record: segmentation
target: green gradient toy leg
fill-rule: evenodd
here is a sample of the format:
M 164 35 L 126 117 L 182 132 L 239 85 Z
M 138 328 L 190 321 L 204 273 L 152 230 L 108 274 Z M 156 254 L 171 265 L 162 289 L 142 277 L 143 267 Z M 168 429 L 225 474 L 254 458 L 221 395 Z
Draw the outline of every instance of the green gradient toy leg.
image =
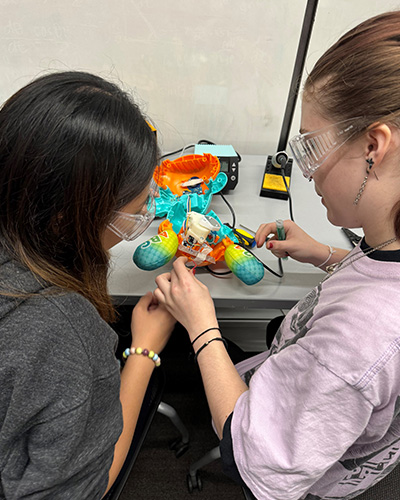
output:
M 250 252 L 238 245 L 232 244 L 227 247 L 225 251 L 225 261 L 230 270 L 243 282 L 247 285 L 253 285 L 259 282 L 264 276 L 264 267 Z
M 137 267 L 141 269 L 150 271 L 161 267 L 170 261 L 175 255 L 177 251 L 179 242 L 178 243 L 178 238 L 175 232 L 171 230 L 164 230 L 156 236 L 151 237 L 139 246 L 136 249 L 133 256 L 133 260 Z

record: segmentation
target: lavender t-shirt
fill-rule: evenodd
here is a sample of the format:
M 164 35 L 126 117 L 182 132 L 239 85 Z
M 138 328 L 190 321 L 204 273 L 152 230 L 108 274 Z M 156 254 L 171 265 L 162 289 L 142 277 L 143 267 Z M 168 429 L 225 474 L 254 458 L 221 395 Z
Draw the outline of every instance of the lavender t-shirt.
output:
M 240 476 L 258 499 L 290 500 L 349 499 L 357 496 L 391 471 L 400 460 L 400 262 L 374 260 L 392 255 L 392 260 L 398 260 L 400 252 L 380 252 L 373 253 L 374 259 L 364 257 L 339 270 L 312 290 L 285 318 L 270 350 L 237 365 L 238 371 L 249 384 L 249 390 L 240 396 L 234 409 L 230 428 L 234 459 Z M 358 255 L 361 250 L 357 246 L 351 253 Z

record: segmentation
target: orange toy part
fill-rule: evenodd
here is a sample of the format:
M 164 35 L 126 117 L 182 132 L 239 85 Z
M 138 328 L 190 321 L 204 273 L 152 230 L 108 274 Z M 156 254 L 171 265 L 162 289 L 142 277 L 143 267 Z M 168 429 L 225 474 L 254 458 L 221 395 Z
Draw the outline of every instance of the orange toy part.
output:
M 165 230 L 173 230 L 173 227 L 171 222 L 167 219 L 164 219 L 159 225 L 158 230 L 158 234 Z
M 235 243 L 228 237 L 225 237 L 215 245 L 210 253 L 208 254 L 215 262 L 224 260 L 225 248 Z M 158 234 L 166 230 L 172 230 L 172 223 L 167 219 L 160 223 L 158 230 Z M 176 257 L 185 256 L 190 260 L 194 260 L 192 256 L 178 249 L 175 255 Z M 198 267 L 209 265 L 215 263 L 211 260 L 206 259 L 203 263 L 198 264 Z M 182 229 L 178 235 L 177 234 L 179 243 L 180 245 L 182 242 L 182 236 L 181 234 L 183 230 Z
M 185 189 L 181 184 L 193 177 L 197 177 L 203 180 L 201 186 L 203 195 L 208 189 L 205 184 L 211 179 L 215 180 L 220 170 L 220 163 L 217 157 L 207 153 L 200 155 L 186 155 L 172 161 L 167 159 L 160 164 L 155 170 L 153 176 L 156 183 L 163 189 L 169 188 L 174 195 L 180 196 L 189 190 Z
M 226 237 L 216 244 L 208 255 L 210 257 L 214 260 L 209 260 L 207 259 L 202 262 L 198 264 L 198 267 L 206 266 L 214 263 L 213 261 L 217 262 L 224 260 L 225 248 L 235 243 L 230 239 L 230 238 Z M 189 260 L 193 260 L 193 257 L 178 249 L 176 253 L 176 257 L 182 256 L 186 256 Z M 178 236 L 179 244 L 182 240 L 180 233 Z

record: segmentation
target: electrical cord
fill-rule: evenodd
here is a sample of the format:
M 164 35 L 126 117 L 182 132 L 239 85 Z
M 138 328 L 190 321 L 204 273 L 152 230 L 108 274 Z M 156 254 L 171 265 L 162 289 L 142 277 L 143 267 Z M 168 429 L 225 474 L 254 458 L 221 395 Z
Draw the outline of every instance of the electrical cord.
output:
M 225 224 L 232 229 L 235 228 L 236 222 L 236 216 L 233 208 L 226 198 L 222 193 L 223 192 L 218 192 L 220 193 L 217 193 L 223 200 L 228 207 L 229 211 L 230 210 L 232 217 L 232 224 L 226 223 Z
M 294 222 L 292 199 L 290 190 L 286 180 L 285 173 L 285 168 L 288 161 L 288 158 L 284 158 L 282 162 L 280 171 L 282 176 L 283 181 L 287 192 L 288 197 L 289 209 L 290 219 Z M 278 263 L 280 271 L 283 277 L 283 270 L 282 259 L 278 257 Z
M 264 268 L 277 277 L 281 278 L 285 275 L 284 274 L 281 258 L 278 259 L 279 273 L 278 273 L 265 264 L 262 260 L 255 255 L 249 248 L 239 242 L 238 245 L 244 248 L 262 264 Z M 227 275 L 232 273 L 232 271 L 220 272 L 216 272 L 212 270 L 211 270 L 209 266 L 204 266 L 205 269 L 211 274 L 215 276 L 222 276 Z
M 253 252 L 246 246 L 244 242 L 245 241 L 244 239 L 240 237 L 240 234 L 236 234 L 237 239 L 238 238 L 239 242 L 239 246 L 243 247 L 261 263 L 265 269 L 266 269 L 274 275 L 280 278 L 282 278 L 284 274 L 282 265 L 281 258 L 278 258 L 278 262 L 280 274 L 279 274 L 270 268 Z
M 293 208 L 292 201 L 291 193 L 285 177 L 285 167 L 288 161 L 288 159 L 284 158 L 283 157 L 280 170 L 283 180 L 288 196 L 289 209 L 290 219 L 294 222 Z
M 216 272 L 212 270 L 211 270 L 209 266 L 204 266 L 204 270 L 205 269 L 211 274 L 215 276 L 222 276 L 232 274 L 232 271 Z
M 272 274 L 280 278 L 284 277 L 284 273 L 281 259 L 279 257 L 278 262 L 279 270 L 280 274 L 273 270 L 268 266 L 253 252 L 249 248 L 245 243 L 245 239 L 240 236 L 240 233 L 237 233 L 236 236 L 238 240 L 238 244 L 256 258 L 263 266 L 267 270 Z M 227 205 L 232 215 L 232 225 L 226 223 L 224 224 L 232 229 L 235 227 L 236 221 L 236 216 L 233 208 L 222 193 L 218 193 Z M 203 266 L 207 271 L 216 276 L 220 275 L 224 275 L 231 274 L 233 271 L 229 271 L 217 273 L 209 268 L 209 266 Z

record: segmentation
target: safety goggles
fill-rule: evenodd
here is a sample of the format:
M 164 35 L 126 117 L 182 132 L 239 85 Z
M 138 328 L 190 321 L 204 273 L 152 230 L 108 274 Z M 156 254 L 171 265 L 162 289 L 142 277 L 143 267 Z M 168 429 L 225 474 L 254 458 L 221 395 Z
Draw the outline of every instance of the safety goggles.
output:
M 290 139 L 289 143 L 293 156 L 305 178 L 310 180 L 315 171 L 335 152 L 361 129 L 355 124 L 360 117 L 345 120 L 319 130 L 297 135 Z
M 113 219 L 108 225 L 109 229 L 120 238 L 126 241 L 132 241 L 142 234 L 149 226 L 154 219 L 156 211 L 156 205 L 155 198 L 158 197 L 158 186 L 152 178 L 149 194 L 147 199 L 139 213 L 131 214 L 118 211 L 114 212 L 115 217 Z

